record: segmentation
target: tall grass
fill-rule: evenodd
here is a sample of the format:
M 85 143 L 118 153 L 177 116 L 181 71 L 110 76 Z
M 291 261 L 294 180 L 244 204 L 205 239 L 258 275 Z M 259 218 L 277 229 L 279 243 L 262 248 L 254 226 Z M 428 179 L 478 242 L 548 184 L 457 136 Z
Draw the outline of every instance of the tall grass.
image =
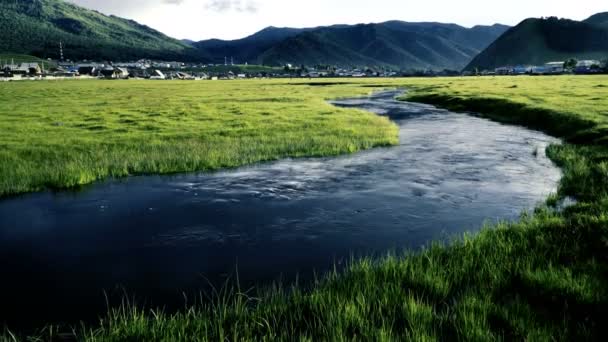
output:
M 4 83 L 0 85 L 0 196 L 54 188 L 66 188 L 86 184 L 108 177 L 119 177 L 137 174 L 186 172 L 211 170 L 288 157 L 337 155 L 374 147 L 396 144 L 398 128 L 387 119 L 362 111 L 337 108 L 326 103 L 325 99 L 348 95 L 369 93 L 370 89 L 358 87 L 296 87 L 276 82 L 237 81 L 233 82 L 156 82 L 141 81 L 109 82 L 85 81 Z

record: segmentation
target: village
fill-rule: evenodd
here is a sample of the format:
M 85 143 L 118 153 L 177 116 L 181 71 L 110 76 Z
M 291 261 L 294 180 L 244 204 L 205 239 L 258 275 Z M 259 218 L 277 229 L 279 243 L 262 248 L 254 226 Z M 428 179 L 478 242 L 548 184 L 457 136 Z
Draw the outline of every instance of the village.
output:
M 35 80 L 88 79 L 127 79 L 131 78 L 155 80 L 227 80 L 257 78 L 320 78 L 351 77 L 355 78 L 368 77 L 425 77 L 448 76 L 487 76 L 524 75 L 599 74 L 608 72 L 607 61 L 568 59 L 570 60 L 548 62 L 541 66 L 529 65 L 505 66 L 490 70 L 460 71 L 446 70 L 441 71 L 427 70 L 414 70 L 398 71 L 382 68 L 346 68 L 320 65 L 308 67 L 303 65 L 295 67 L 290 64 L 279 67 L 273 67 L 250 65 L 237 65 L 232 62 L 221 64 L 205 64 L 143 60 L 126 62 L 56 61 L 28 62 L 0 61 L 0 81 Z
M 204 64 L 143 60 L 124 62 L 93 62 L 89 61 L 71 62 L 57 62 L 50 60 L 43 62 L 24 62 L 4 61 L 0 60 L 0 80 L 8 81 L 54 79 L 85 79 L 89 78 L 112 79 L 126 79 L 131 78 L 155 80 L 227 80 L 253 78 L 285 78 L 304 77 L 308 78 L 331 77 L 396 77 L 401 75 L 394 71 L 381 69 L 359 68 L 338 68 L 325 66 L 303 67 L 305 66 L 293 67 L 290 63 L 280 67 L 272 67 L 252 65 L 237 65 L 233 63 L 217 64 Z
M 533 66 L 529 65 L 525 66 L 521 65 L 515 66 L 504 66 L 496 68 L 494 71 L 482 71 L 481 74 L 486 75 L 549 75 L 572 74 L 593 74 L 606 73 L 608 66 L 607 61 L 591 60 L 582 60 L 570 59 L 566 61 L 556 61 L 548 62 L 543 65 L 537 66 Z

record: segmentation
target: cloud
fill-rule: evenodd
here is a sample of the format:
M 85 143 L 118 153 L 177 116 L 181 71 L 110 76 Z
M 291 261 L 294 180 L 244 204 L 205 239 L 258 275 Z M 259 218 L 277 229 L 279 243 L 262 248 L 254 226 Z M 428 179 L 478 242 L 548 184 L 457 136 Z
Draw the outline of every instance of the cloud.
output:
M 258 5 L 256 1 L 250 0 L 212 0 L 207 2 L 205 8 L 210 11 L 222 13 L 233 11 L 243 13 L 256 13 L 258 10 Z M 180 0 L 168 0 L 171 1 L 182 1 Z
M 163 5 L 176 6 L 185 4 L 188 0 L 67 0 L 70 2 L 92 9 L 98 10 L 105 13 L 120 15 L 137 14 Z

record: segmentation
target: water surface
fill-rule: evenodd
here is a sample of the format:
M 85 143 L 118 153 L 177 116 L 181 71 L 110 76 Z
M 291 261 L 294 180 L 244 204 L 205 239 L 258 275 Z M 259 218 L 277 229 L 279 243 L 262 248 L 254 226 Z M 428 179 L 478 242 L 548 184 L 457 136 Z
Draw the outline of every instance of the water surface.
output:
M 517 219 L 522 210 L 531 209 L 555 189 L 561 173 L 545 156 L 545 146 L 558 141 L 538 132 L 437 109 L 432 106 L 394 101 L 395 92 L 385 92 L 368 97 L 334 102 L 339 106 L 360 108 L 388 116 L 400 126 L 400 145 L 395 147 L 377 149 L 335 158 L 285 160 L 214 173 L 136 177 L 97 183 L 80 192 L 38 193 L 0 201 L 0 262 L 3 270 L 0 319 L 10 323 L 65 322 L 94 317 L 105 311 L 104 289 L 114 299 L 124 292 L 136 295 L 141 302 L 170 307 L 183 305 L 182 291 L 194 293 L 212 283 L 222 283 L 237 268 L 243 286 L 280 279 L 291 282 L 297 273 L 304 280 L 353 255 L 380 255 L 392 249 L 417 248 L 431 241 L 478 229 L 484 221 Z

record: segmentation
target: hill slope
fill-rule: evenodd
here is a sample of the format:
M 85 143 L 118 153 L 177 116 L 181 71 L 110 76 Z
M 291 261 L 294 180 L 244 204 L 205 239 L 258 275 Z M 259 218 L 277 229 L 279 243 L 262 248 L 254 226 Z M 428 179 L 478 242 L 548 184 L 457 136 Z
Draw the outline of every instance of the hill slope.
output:
M 14 64 L 25 63 L 38 63 L 43 66 L 48 67 L 56 67 L 56 62 L 52 61 L 45 60 L 34 56 L 29 55 L 15 54 L 4 54 L 0 53 L 0 68 L 5 64 L 9 64 L 16 63 Z
M 185 40 L 179 41 L 134 21 L 106 15 L 59 0 L 0 0 L 0 30 L 3 34 L 0 44 L 0 52 L 34 55 L 43 58 L 59 58 L 59 41 L 64 43 L 64 55 L 66 59 L 130 60 L 142 58 L 223 63 L 225 57 L 234 57 L 236 63 L 279 65 L 287 63 L 312 65 L 325 64 L 348 66 L 384 66 L 402 69 L 460 69 L 506 30 L 506 25 L 477 26 L 470 29 L 451 24 L 429 23 L 409 23 L 394 21 L 379 24 L 345 25 L 303 29 L 269 27 L 251 36 L 235 41 L 210 40 L 198 42 Z
M 142 58 L 177 59 L 187 60 L 200 59 L 196 50 L 181 42 L 134 21 L 106 15 L 59 0 L 0 0 L 0 30 L 3 34 L 0 44 L 0 51 L 16 53 L 31 54 L 40 57 L 59 58 L 59 42 L 63 41 L 65 58 L 74 59 L 107 59 L 112 60 Z
M 193 46 L 200 50 L 201 55 L 205 56 L 214 63 L 223 63 L 225 57 L 234 58 L 236 63 L 243 64 L 246 62 L 252 63 L 256 61 L 258 56 L 271 47 L 283 40 L 296 35 L 308 29 L 283 28 L 269 27 L 245 38 L 236 40 L 229 41 L 214 39 L 192 43 Z
M 586 23 L 594 25 L 601 26 L 608 28 L 608 12 L 604 12 L 602 13 L 598 13 L 583 21 Z
M 194 44 L 206 58 L 221 62 L 225 56 L 237 58 L 240 63 L 246 62 L 270 65 L 278 65 L 287 63 L 308 65 L 323 64 L 346 66 L 384 66 L 403 69 L 461 69 L 478 53 L 509 28 L 503 25 L 479 26 L 469 29 L 454 24 L 426 23 L 410 23 L 394 21 L 379 24 L 341 25 L 308 29 L 268 28 L 254 35 L 238 41 L 205 41 Z
M 540 19 L 527 19 L 515 27 L 509 30 L 475 58 L 465 69 L 470 70 L 477 68 L 481 70 L 488 69 L 493 69 L 500 66 L 523 64 L 542 64 L 553 60 L 560 61 L 570 58 L 587 59 L 585 58 L 600 59 L 608 57 L 608 26 L 605 26 L 606 20 L 605 14 L 592 17 L 584 22 L 556 18 Z

